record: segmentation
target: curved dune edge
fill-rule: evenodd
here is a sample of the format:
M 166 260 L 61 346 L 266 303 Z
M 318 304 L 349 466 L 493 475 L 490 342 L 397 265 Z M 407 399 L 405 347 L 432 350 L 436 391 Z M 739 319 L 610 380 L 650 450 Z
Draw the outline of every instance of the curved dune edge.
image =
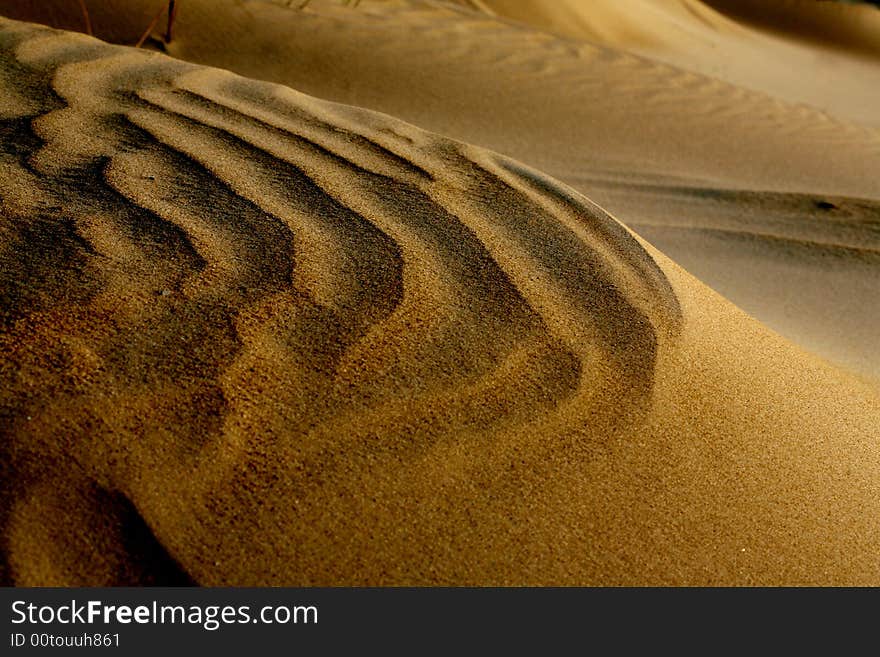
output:
M 811 2 L 807 0 L 775 0 L 770 3 L 757 0 L 703 0 L 706 4 L 735 19 L 764 30 L 790 37 L 857 53 L 875 58 L 880 56 L 880 13 L 877 8 L 866 3 L 845 4 L 838 2 Z
M 2 85 L 0 390 L 3 580 L 18 584 L 200 583 L 209 584 L 880 583 L 877 392 L 797 350 L 700 285 L 580 195 L 534 170 L 484 150 L 439 137 L 384 115 L 310 98 L 292 90 L 50 29 L 0 20 Z

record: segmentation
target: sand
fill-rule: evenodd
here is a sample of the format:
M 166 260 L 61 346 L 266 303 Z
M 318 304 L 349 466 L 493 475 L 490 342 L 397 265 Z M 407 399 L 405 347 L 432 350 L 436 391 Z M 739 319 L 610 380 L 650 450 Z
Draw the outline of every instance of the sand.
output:
M 835 7 L 839 27 L 825 40 L 785 2 L 770 27 L 718 3 L 633 2 L 668 21 L 640 20 L 611 2 L 559 24 L 559 3 L 364 1 L 357 8 L 316 0 L 301 11 L 278 3 L 190 0 L 182 5 L 171 44 L 163 44 L 159 27 L 144 49 L 131 49 L 161 2 L 89 2 L 96 39 L 85 35 L 75 3 L 2 1 L 0 28 L 0 381 L 2 581 L 19 585 L 201 584 L 206 585 L 880 584 L 880 357 L 877 353 L 880 201 L 880 132 L 866 108 L 880 69 L 868 41 L 852 30 L 862 8 Z M 837 94 L 756 65 L 772 52 L 804 71 L 813 60 Z

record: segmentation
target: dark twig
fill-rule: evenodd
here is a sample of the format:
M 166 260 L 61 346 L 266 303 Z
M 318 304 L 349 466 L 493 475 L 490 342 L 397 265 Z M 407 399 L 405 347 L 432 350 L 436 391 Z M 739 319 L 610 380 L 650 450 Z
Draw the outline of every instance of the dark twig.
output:
M 79 0 L 79 4 L 84 20 L 86 32 L 88 35 L 93 36 L 93 31 L 91 22 L 88 10 L 84 0 Z
M 173 26 L 177 11 L 176 0 L 169 0 L 168 9 L 168 18 L 167 29 L 165 37 L 165 43 L 171 43 Z
M 159 21 L 163 12 L 165 11 L 165 7 L 162 7 L 157 13 L 154 17 L 149 25 L 136 44 L 135 47 L 140 48 L 155 28 Z

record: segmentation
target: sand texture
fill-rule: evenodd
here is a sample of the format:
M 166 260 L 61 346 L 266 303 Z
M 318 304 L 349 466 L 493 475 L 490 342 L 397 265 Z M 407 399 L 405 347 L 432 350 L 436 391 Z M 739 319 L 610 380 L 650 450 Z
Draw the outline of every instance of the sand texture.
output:
M 768 17 L 723 1 L 552 2 L 365 0 L 356 7 L 316 0 L 301 10 L 280 1 L 184 0 L 171 44 L 158 27 L 144 49 L 131 48 L 161 2 L 89 2 L 96 38 L 82 34 L 77 3 L 1 1 L 0 77 L 0 582 L 18 585 L 198 584 L 203 585 L 615 585 L 880 584 L 880 123 L 867 106 L 880 90 L 880 57 L 867 35 L 880 35 L 873 9 L 834 6 L 834 31 L 782 1 Z M 807 68 L 812 60 L 839 95 L 782 76 L 783 66 Z M 748 77 L 768 53 L 781 61 Z

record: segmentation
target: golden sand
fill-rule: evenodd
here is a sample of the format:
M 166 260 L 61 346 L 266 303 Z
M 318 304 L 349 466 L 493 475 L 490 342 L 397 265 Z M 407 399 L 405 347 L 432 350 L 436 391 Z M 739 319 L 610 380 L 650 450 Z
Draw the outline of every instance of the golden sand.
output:
M 607 2 L 567 33 L 540 11 L 514 16 L 511 3 L 363 2 L 355 8 L 324 0 L 297 11 L 281 2 L 192 0 L 182 4 L 173 42 L 164 44 L 158 27 L 147 49 L 133 49 L 157 2 L 89 2 L 96 37 L 0 18 L 0 517 L 3 582 L 26 585 L 198 583 L 208 585 L 443 584 L 880 584 L 880 358 L 876 350 L 880 272 L 880 132 L 858 107 L 865 95 L 817 106 L 767 73 L 745 86 L 743 64 L 711 78 L 675 34 L 710 34 L 691 12 L 667 9 L 666 39 L 632 36 L 642 25 Z M 773 47 L 805 67 L 806 52 L 828 53 L 845 89 L 878 74 L 878 65 L 855 36 L 846 50 L 845 19 L 829 45 L 782 20 L 772 37 L 722 4 L 682 3 L 716 25 L 727 56 Z M 81 30 L 77 3 L 0 1 L 0 14 Z M 658 13 L 665 3 L 637 2 Z

